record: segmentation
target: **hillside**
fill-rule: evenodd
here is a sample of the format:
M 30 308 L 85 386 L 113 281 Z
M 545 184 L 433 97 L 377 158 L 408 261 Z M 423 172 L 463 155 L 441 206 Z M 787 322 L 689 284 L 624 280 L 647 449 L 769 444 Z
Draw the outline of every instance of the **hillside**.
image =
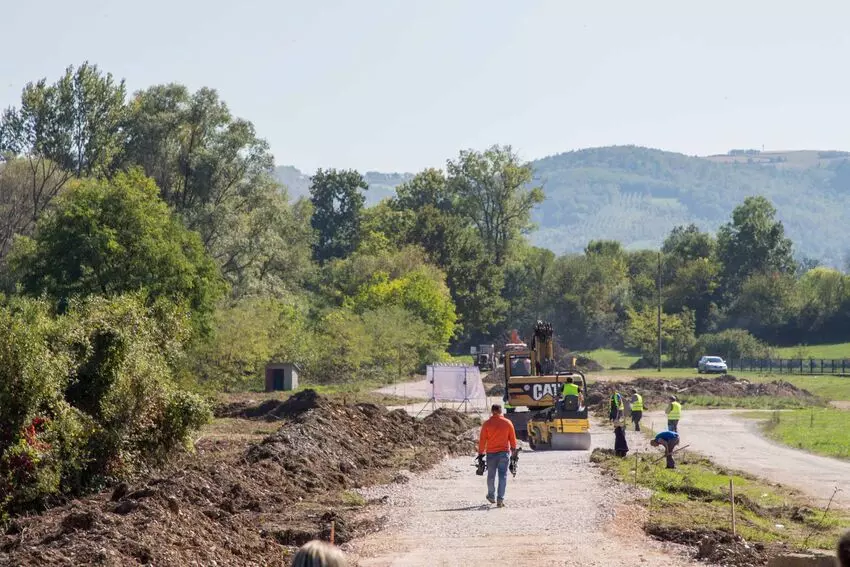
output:
M 850 210 L 850 153 L 829 151 L 774 152 L 738 151 L 703 158 L 633 146 L 619 146 L 581 150 L 560 154 L 533 161 L 536 182 L 544 186 L 548 200 L 533 215 L 539 229 L 531 236 L 534 243 L 559 253 L 580 251 L 590 239 L 617 239 L 630 248 L 656 248 L 675 225 L 693 223 L 707 230 L 715 230 L 729 219 L 733 208 L 749 195 L 764 195 L 773 202 L 800 255 L 816 258 L 827 265 L 842 265 L 850 245 L 850 233 L 844 227 L 846 211 Z M 366 175 L 371 187 L 366 199 L 372 204 L 392 194 L 394 186 L 409 178 L 409 174 L 383 174 L 371 172 Z M 289 186 L 292 197 L 307 194 L 308 179 L 294 168 L 278 168 L 279 179 Z

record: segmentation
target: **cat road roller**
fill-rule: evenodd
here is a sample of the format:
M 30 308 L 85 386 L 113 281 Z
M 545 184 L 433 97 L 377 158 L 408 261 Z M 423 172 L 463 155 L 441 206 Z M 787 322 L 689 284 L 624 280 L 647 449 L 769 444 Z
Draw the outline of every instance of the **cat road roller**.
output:
M 554 354 L 554 331 L 550 322 L 538 321 L 533 329 L 530 346 L 520 341 L 515 330 L 512 339 L 505 349 L 505 393 L 503 399 L 507 408 L 506 416 L 514 425 L 518 438 L 529 442 L 533 449 L 587 449 L 590 445 L 589 423 L 584 400 L 587 396 L 585 375 L 576 369 L 576 358 L 569 358 L 565 370 L 556 369 L 557 365 Z M 569 379 L 574 385 L 573 391 L 578 391 L 579 396 L 568 396 L 566 400 L 562 400 L 562 389 Z
M 564 376 L 564 384 L 568 381 L 576 385 L 578 390 L 578 395 L 568 395 L 557 400 L 554 405 L 546 409 L 533 412 L 527 423 L 527 439 L 530 446 L 533 450 L 589 450 L 591 446 L 590 426 L 586 404 L 587 392 L 585 376 L 580 371 L 574 370 Z M 560 372 L 557 377 L 561 378 Z

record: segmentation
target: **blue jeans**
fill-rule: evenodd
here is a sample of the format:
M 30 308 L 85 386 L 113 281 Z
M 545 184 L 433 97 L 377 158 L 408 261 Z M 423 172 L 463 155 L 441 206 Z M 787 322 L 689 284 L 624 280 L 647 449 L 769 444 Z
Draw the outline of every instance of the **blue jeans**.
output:
M 488 498 L 493 498 L 496 491 L 495 482 L 497 471 L 499 478 L 497 500 L 503 500 L 505 495 L 510 454 L 509 452 L 500 452 L 486 454 L 487 474 Z

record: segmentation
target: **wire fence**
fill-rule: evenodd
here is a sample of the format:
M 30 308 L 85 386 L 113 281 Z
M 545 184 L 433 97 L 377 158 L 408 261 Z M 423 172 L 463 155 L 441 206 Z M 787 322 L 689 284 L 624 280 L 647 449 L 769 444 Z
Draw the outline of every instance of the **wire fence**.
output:
M 753 371 L 769 373 L 780 373 L 808 375 L 845 375 L 850 373 L 850 359 L 781 359 L 761 359 L 743 358 L 727 360 L 728 372 L 739 371 Z

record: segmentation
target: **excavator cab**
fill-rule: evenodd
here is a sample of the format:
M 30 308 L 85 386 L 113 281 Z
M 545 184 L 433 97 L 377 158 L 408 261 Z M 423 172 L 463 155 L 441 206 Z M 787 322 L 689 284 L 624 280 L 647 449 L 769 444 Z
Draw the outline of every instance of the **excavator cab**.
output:
M 567 373 L 557 373 L 556 377 L 559 381 L 559 385 L 564 383 L 569 376 L 579 387 L 579 395 L 569 395 L 564 397 L 560 396 L 561 388 L 558 389 L 557 400 L 554 405 L 546 409 L 534 412 L 530 417 L 527 423 L 527 437 L 530 447 L 534 450 L 552 449 L 557 450 L 588 450 L 591 445 L 590 424 L 586 405 L 587 393 L 587 386 L 586 379 L 583 373 L 577 370 L 573 370 Z

